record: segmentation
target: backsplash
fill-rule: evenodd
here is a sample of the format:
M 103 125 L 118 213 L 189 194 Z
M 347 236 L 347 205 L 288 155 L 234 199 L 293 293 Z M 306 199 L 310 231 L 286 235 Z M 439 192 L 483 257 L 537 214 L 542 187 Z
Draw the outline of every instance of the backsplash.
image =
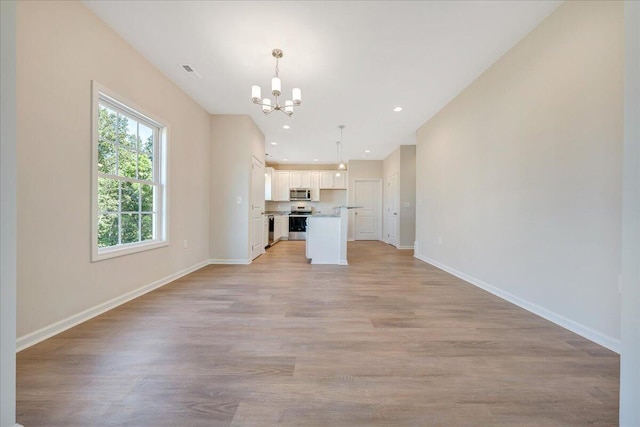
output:
M 347 205 L 347 197 L 346 190 L 320 190 L 320 201 L 316 202 L 312 201 L 280 201 L 276 202 L 270 201 L 266 201 L 265 211 L 284 211 L 288 212 L 291 210 L 291 206 L 309 206 L 313 207 L 316 213 L 333 213 L 333 208 L 337 206 Z

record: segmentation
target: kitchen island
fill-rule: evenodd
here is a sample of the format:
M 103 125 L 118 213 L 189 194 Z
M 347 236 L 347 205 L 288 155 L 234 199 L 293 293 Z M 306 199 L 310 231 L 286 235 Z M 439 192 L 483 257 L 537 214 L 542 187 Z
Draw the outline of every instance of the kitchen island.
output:
M 348 265 L 347 258 L 347 231 L 348 219 L 347 212 L 351 207 L 343 206 L 335 209 L 336 214 L 312 215 L 307 220 L 306 258 L 310 259 L 311 264 L 327 264 Z

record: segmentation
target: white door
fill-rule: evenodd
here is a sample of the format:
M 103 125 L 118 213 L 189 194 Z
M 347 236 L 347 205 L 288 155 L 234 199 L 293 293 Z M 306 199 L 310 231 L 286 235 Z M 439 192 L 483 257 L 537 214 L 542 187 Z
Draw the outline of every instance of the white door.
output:
M 398 247 L 398 228 L 399 224 L 398 215 L 399 206 L 398 197 L 398 174 L 393 174 L 388 179 L 387 185 L 386 208 L 386 232 L 385 241 L 390 244 Z
M 264 230 L 263 226 L 264 222 L 264 208 L 265 204 L 264 195 L 265 186 L 264 181 L 264 165 L 257 158 L 252 157 L 251 192 L 251 234 L 250 238 L 251 244 L 251 258 L 254 259 L 264 252 L 264 247 L 263 243 L 264 239 Z
M 355 180 L 354 191 L 354 205 L 363 207 L 355 210 L 355 234 L 354 236 L 356 240 L 380 240 L 381 234 L 381 216 L 382 194 L 382 186 L 380 180 Z

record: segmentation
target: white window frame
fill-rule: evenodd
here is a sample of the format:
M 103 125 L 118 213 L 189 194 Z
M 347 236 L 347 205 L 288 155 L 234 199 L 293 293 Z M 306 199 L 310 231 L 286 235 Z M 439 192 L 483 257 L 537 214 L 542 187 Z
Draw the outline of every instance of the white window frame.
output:
M 91 193 L 92 243 L 92 262 L 140 252 L 167 246 L 169 245 L 168 222 L 168 191 L 167 187 L 168 167 L 168 141 L 169 127 L 165 121 L 137 106 L 131 102 L 95 81 L 92 81 L 92 189 Z M 156 215 L 154 239 L 140 242 L 131 243 L 99 248 L 98 243 L 98 179 L 101 175 L 98 169 L 98 128 L 99 106 L 101 102 L 115 107 L 135 119 L 150 123 L 159 130 L 157 143 L 154 147 L 154 177 L 158 190 L 154 198 L 154 208 Z

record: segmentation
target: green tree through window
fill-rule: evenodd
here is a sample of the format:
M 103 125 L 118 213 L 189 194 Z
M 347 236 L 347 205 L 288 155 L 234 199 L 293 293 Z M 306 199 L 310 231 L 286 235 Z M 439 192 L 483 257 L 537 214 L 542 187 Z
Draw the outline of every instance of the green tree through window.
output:
M 160 129 L 154 124 L 125 113 L 116 106 L 100 100 L 98 107 L 98 196 L 97 241 L 99 249 L 148 241 L 157 240 L 157 196 L 160 190 L 158 178 L 159 174 L 154 165 Z

